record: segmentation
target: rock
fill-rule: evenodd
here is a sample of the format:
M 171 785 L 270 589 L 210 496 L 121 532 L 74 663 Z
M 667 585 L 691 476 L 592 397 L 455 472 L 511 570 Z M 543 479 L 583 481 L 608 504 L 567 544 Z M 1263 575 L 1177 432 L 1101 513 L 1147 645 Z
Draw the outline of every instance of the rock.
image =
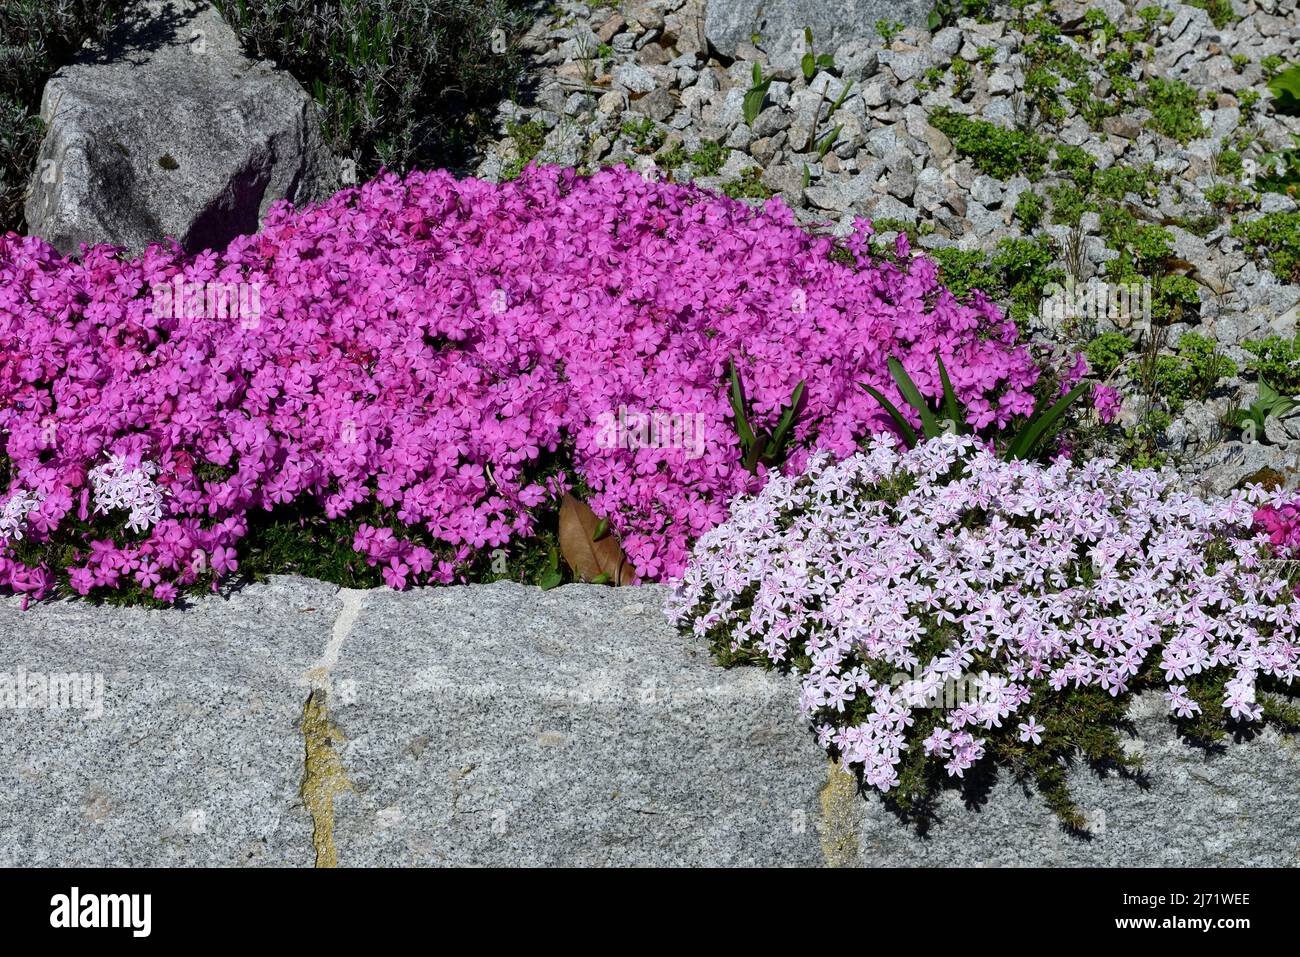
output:
M 878 77 L 870 80 L 862 85 L 859 94 L 864 103 L 868 107 L 873 108 L 882 106 L 889 102 L 889 92 L 891 84 L 887 83 L 884 79 Z
M 1294 487 L 1296 456 L 1285 448 L 1256 441 L 1233 441 L 1225 442 L 1197 465 L 1196 473 L 1188 476 L 1203 494 L 1223 495 L 1238 487 L 1247 479 L 1264 470 L 1276 472 L 1285 476 L 1290 472 L 1290 485 Z
M 649 94 L 632 101 L 631 110 L 646 115 L 657 121 L 664 121 L 675 112 L 676 102 L 670 92 L 664 88 L 658 88 Z
M 46 83 L 40 108 L 46 128 L 25 213 L 30 230 L 66 254 L 76 253 L 80 244 L 113 243 L 135 253 L 170 236 L 187 250 L 222 249 L 235 236 L 255 232 L 271 204 L 284 199 L 299 203 L 324 199 L 338 186 L 342 172 L 323 142 L 315 104 L 292 77 L 246 58 L 233 31 L 212 8 L 182 0 L 153 0 L 136 7 L 100 47 L 88 49 Z
M 597 108 L 600 113 L 608 115 L 614 115 L 620 113 L 627 104 L 627 97 L 622 91 L 612 90 L 603 94 L 598 101 Z
M 802 200 L 802 185 L 803 175 L 802 170 L 790 165 L 775 165 L 765 169 L 761 177 L 761 181 L 764 185 L 780 194 L 786 199 L 787 203 L 792 205 Z
M 985 174 L 981 174 L 975 178 L 970 190 L 972 199 L 986 207 L 995 208 L 1001 204 L 1003 196 L 1003 184 L 998 180 Z
M 937 167 L 927 166 L 917 176 L 913 200 L 914 205 L 929 212 L 933 212 L 945 203 L 947 192 L 947 187 L 941 172 Z
M 769 137 L 789 127 L 791 123 L 791 115 L 778 106 L 770 106 L 756 117 L 753 126 L 753 133 L 759 137 Z
M 612 12 L 602 24 L 596 32 L 598 39 L 601 43 L 610 43 L 614 36 L 623 30 L 626 25 L 625 19 L 617 12 Z
M 909 155 L 902 153 L 896 153 L 886 160 L 888 171 L 886 179 L 886 189 L 893 196 L 901 200 L 906 200 L 912 197 L 917 185 L 913 159 Z
M 869 218 L 886 220 L 899 220 L 913 223 L 917 222 L 917 213 L 914 208 L 901 202 L 897 199 L 890 195 L 873 195 L 869 193 L 863 204 L 865 215 Z
M 749 148 L 755 137 L 754 131 L 748 126 L 741 124 L 734 128 L 730 133 L 724 143 L 728 148 L 735 150 L 745 150 Z
M 719 171 L 719 175 L 724 182 L 730 181 L 738 178 L 748 170 L 757 165 L 752 158 L 740 150 L 732 149 Z
M 1131 113 L 1118 114 L 1120 115 L 1107 116 L 1102 119 L 1102 128 L 1108 134 L 1129 139 L 1137 139 L 1142 130 L 1142 122 Z
M 941 29 L 933 34 L 931 38 L 931 46 L 937 52 L 950 59 L 957 55 L 962 45 L 962 35 L 961 30 L 954 26 L 948 26 Z
M 1065 832 L 1038 793 L 999 772 L 974 810 L 955 789 L 940 792 L 936 824 L 923 838 L 829 765 L 797 715 L 797 679 L 756 668 L 719 669 L 702 643 L 676 632 L 663 617 L 664 587 L 567 586 L 547 592 L 511 583 L 395 592 L 340 590 L 317 582 L 277 577 L 260 585 L 159 613 L 56 601 L 21 611 L 17 599 L 0 601 L 0 671 L 102 675 L 102 718 L 70 711 L 0 708 L 0 863 L 19 866 L 310 865 L 332 845 L 340 866 L 482 865 L 1095 866 L 1285 866 L 1295 860 L 1300 753 L 1269 730 L 1208 755 L 1180 740 L 1157 693 L 1136 699 L 1126 749 L 1142 753 L 1149 787 L 1076 764 L 1068 772 L 1069 787 L 1090 821 L 1090 840 Z M 333 793 L 332 813 L 300 796 L 309 751 L 314 758 L 307 796 Z M 313 808 L 333 829 L 313 832 Z
M 878 51 L 874 46 L 860 41 L 853 41 L 842 45 L 835 54 L 836 65 L 843 80 L 858 83 L 875 75 L 878 69 Z
M 618 84 L 632 94 L 648 94 L 655 90 L 656 86 L 654 78 L 651 73 L 642 66 L 632 62 L 624 62 L 615 67 L 612 74 L 614 82 Z
M 897 52 L 890 50 L 883 50 L 878 55 L 880 64 L 889 69 L 900 84 L 905 83 L 916 78 L 924 68 L 926 64 L 921 55 L 915 52 Z
M 189 610 L 164 613 L 67 602 L 37 605 L 24 614 L 12 598 L 0 602 L 0 673 L 86 675 L 101 682 L 100 716 L 92 706 L 62 711 L 0 708 L 0 863 L 19 866 L 312 866 L 312 823 L 299 796 L 304 764 L 304 740 L 298 728 L 310 688 L 304 677 L 323 655 L 341 607 L 336 587 L 303 579 L 276 578 L 241 591 L 232 601 L 205 599 Z
M 771 3 L 764 0 L 707 0 L 704 31 L 709 43 L 717 52 L 730 59 L 736 57 L 738 46 L 756 33 L 765 40 L 778 41 L 793 34 L 802 34 L 805 27 L 812 29 L 816 49 L 830 51 L 851 40 L 875 40 L 874 25 L 880 19 L 896 20 L 911 26 L 924 26 L 931 7 L 929 0 L 788 0 L 782 3 Z
M 676 12 L 665 17 L 664 37 L 666 42 L 672 43 L 680 55 L 703 59 L 707 53 L 707 40 L 704 29 L 705 15 L 705 0 L 687 0 Z
M 789 137 L 791 149 L 797 152 L 810 148 L 812 138 L 817 129 L 817 125 L 823 104 L 823 98 L 811 90 L 802 89 L 793 92 L 790 103 L 790 110 L 793 116 L 789 129 Z
M 752 141 L 749 147 L 749 152 L 756 162 L 765 167 L 775 159 L 781 148 L 782 140 L 780 136 L 758 138 Z
M 1260 194 L 1259 205 L 1260 212 L 1265 214 L 1279 212 L 1291 212 L 1298 208 L 1297 201 L 1286 194 L 1274 192 L 1265 192 Z
M 1016 89 L 1016 83 L 1011 70 L 1003 68 L 999 68 L 990 75 L 988 83 L 988 93 L 995 96 L 1012 94 Z

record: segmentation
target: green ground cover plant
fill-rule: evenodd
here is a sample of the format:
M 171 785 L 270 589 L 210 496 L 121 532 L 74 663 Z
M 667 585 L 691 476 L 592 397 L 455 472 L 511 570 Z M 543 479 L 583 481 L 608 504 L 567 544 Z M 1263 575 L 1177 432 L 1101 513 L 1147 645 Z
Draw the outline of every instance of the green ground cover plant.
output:
M 102 38 L 123 9 L 125 0 L 8 0 L 0 5 L 0 193 L 0 232 L 23 230 L 23 204 L 43 130 L 38 114 L 41 94 L 47 77 L 59 67 L 70 61 L 85 41 Z
M 214 0 L 251 54 L 277 62 L 301 82 L 321 107 L 327 140 L 337 155 L 355 160 L 359 177 L 369 178 L 383 166 L 395 171 L 437 167 L 461 168 L 479 137 L 489 133 L 489 113 L 504 96 L 518 93 L 525 61 L 512 40 L 527 25 L 529 4 L 522 0 Z

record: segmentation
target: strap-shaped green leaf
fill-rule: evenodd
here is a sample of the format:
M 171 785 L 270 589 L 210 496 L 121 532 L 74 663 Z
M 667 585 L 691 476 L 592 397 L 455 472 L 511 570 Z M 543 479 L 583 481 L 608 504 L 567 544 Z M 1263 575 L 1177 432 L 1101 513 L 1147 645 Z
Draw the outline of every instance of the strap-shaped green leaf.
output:
M 747 450 L 753 446 L 755 441 L 755 436 L 748 422 L 747 411 L 747 402 L 741 381 L 733 360 L 729 360 L 731 388 L 731 402 L 736 421 L 736 427 L 743 446 Z
M 777 427 L 772 436 L 768 452 L 769 457 L 774 458 L 780 455 L 787 440 L 788 433 L 798 412 L 805 388 L 805 381 L 801 380 L 794 389 L 791 398 Z
M 891 417 L 899 431 L 907 448 L 910 449 L 916 446 L 918 439 L 914 430 L 898 409 L 880 392 L 870 385 L 860 382 L 859 385 L 873 397 Z
M 1083 391 L 1088 388 L 1088 383 L 1080 383 L 1041 415 L 1034 415 L 1021 429 L 1008 447 L 1004 457 L 1006 460 L 1031 458 L 1039 445 L 1047 436 L 1050 429 L 1064 414 Z
M 924 397 L 911 379 L 900 361 L 891 357 L 888 361 L 888 366 L 892 376 L 898 385 L 903 398 L 918 411 L 922 420 L 923 433 L 927 439 L 933 439 L 942 433 L 940 426 Z
M 943 392 L 944 409 L 947 416 L 954 424 L 960 433 L 967 434 L 970 430 L 957 399 L 941 356 L 937 356 L 938 368 L 941 380 Z

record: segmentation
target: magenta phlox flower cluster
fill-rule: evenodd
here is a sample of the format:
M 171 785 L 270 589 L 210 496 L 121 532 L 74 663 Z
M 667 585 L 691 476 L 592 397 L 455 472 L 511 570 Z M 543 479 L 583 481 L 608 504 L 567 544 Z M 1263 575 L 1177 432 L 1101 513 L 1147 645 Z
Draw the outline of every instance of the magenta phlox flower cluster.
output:
M 1291 500 L 1263 506 L 1254 513 L 1254 520 L 1257 526 L 1268 534 L 1270 543 L 1279 557 L 1289 559 L 1300 557 L 1300 501 Z
M 1300 673 L 1300 612 L 1280 563 L 1269 559 L 1269 534 L 1253 527 L 1256 505 L 1273 499 L 1259 486 L 1207 501 L 1181 490 L 1174 473 L 1125 468 L 1104 460 L 1052 463 L 1004 462 L 971 437 L 945 436 L 902 452 L 892 436 L 880 435 L 867 450 L 838 462 L 817 454 L 803 476 L 775 476 L 759 494 L 734 500 L 730 520 L 702 536 L 669 602 L 669 615 L 702 637 L 726 641 L 801 672 L 801 707 L 823 743 L 883 792 L 892 788 L 917 708 L 943 706 L 943 721 L 920 745 L 956 777 L 982 759 L 987 732 L 1012 724 L 1022 742 L 1037 744 L 1044 729 L 1034 718 L 1035 697 L 1093 685 L 1115 696 L 1127 692 L 1140 671 L 1162 679 L 1171 711 L 1186 718 L 1200 709 L 1188 694 L 1187 679 L 1211 669 L 1227 669 L 1223 710 L 1234 720 L 1257 721 L 1256 683 L 1265 675 L 1289 683 Z M 881 680 L 881 666 L 894 669 L 893 680 Z M 955 684 L 964 694 L 944 698 Z
M 0 237 L 0 420 L 11 477 L 1 531 L 44 542 L 85 509 L 91 483 L 122 531 L 81 543 L 69 574 L 77 591 L 141 580 L 166 600 L 185 585 L 229 573 L 253 512 L 307 500 L 332 518 L 368 512 L 354 545 L 393 587 L 455 580 L 472 556 L 532 534 L 536 511 L 581 478 L 644 580 L 680 572 L 693 539 L 726 518 L 729 499 L 763 484 L 742 467 L 723 376 L 732 358 L 743 376 L 756 425 L 771 429 L 800 379 L 808 398 L 795 432 L 791 465 L 800 469 L 814 448 L 842 457 L 889 420 L 857 383 L 870 382 L 902 404 L 885 363 L 898 355 L 926 393 L 939 395 L 936 355 L 942 355 L 975 426 L 999 425 L 1030 410 L 1038 370 L 1010 322 L 982 296 L 964 306 L 938 284 L 934 263 L 920 256 L 904 266 L 868 260 L 865 223 L 836 257 L 832 240 L 807 234 L 779 201 L 760 208 L 616 169 L 588 177 L 542 167 L 502 185 L 435 172 L 383 177 L 304 211 L 275 208 L 260 234 L 237 238 L 226 250 L 186 257 L 175 247 L 155 246 L 134 260 L 101 246 L 66 260 L 36 238 Z M 614 445 L 600 439 L 619 408 L 684 417 L 701 424 L 702 444 Z M 25 563 L 0 549 L 0 585 L 38 596 L 49 593 L 58 570 Z

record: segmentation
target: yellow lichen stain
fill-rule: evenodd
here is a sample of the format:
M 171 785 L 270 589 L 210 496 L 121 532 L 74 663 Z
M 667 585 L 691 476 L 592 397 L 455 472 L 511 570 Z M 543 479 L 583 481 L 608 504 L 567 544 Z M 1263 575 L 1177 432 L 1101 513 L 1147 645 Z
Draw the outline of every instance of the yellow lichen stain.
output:
M 829 867 L 850 867 L 858 865 L 859 841 L 855 814 L 859 809 L 856 782 L 854 776 L 843 769 L 838 761 L 833 760 L 829 763 L 828 780 L 821 790 L 819 796 L 821 809 L 820 838 L 824 860 Z
M 334 839 L 334 802 L 336 797 L 353 789 L 335 745 L 347 740 L 330 719 L 324 690 L 316 687 L 308 698 L 303 711 L 302 730 L 305 742 L 305 770 L 300 793 L 313 822 L 313 843 L 316 855 L 315 864 L 317 868 L 337 868 L 337 854 Z

